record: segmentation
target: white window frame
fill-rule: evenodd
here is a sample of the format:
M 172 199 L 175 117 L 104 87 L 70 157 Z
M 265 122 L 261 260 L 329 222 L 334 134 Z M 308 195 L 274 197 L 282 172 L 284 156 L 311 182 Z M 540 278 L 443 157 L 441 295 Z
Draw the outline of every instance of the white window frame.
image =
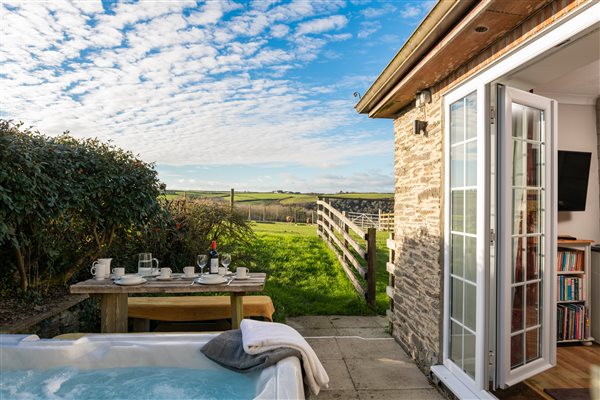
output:
M 487 346 L 486 329 L 488 318 L 486 318 L 487 302 L 487 282 L 485 266 L 488 252 L 489 234 L 488 219 L 484 211 L 488 209 L 488 201 L 487 184 L 489 173 L 488 151 L 486 122 L 488 116 L 485 110 L 485 105 L 488 101 L 485 87 L 474 88 L 469 85 L 465 85 L 444 98 L 445 144 L 445 162 L 444 215 L 445 220 L 444 233 L 444 309 L 443 332 L 443 363 L 445 367 L 472 391 L 480 391 L 487 387 L 487 363 L 486 350 Z M 450 105 L 474 92 L 476 93 L 477 161 L 477 188 L 476 263 L 477 267 L 476 280 L 477 285 L 476 294 L 477 303 L 476 316 L 476 348 L 475 381 L 451 361 L 449 355 L 450 331 L 450 304 L 451 300 L 450 281 L 450 240 L 451 236 L 450 183 Z

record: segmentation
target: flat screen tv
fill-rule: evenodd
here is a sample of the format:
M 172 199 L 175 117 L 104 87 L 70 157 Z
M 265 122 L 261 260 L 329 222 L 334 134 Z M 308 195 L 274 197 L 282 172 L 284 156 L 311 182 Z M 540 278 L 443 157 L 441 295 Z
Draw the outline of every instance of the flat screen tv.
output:
M 558 211 L 585 211 L 591 158 L 591 152 L 562 151 L 558 151 Z

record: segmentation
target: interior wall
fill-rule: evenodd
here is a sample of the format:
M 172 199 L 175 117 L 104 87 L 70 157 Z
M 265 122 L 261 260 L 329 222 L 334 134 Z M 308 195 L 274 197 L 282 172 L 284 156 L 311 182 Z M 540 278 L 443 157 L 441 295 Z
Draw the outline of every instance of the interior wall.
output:
M 598 136 L 596 130 L 596 108 L 594 104 L 584 105 L 561 104 L 559 100 L 558 113 L 558 150 L 564 150 L 592 152 L 586 207 L 585 211 L 577 212 L 568 212 L 564 211 L 558 212 L 558 234 L 574 236 L 579 239 L 589 239 L 600 243 L 600 185 L 598 159 Z

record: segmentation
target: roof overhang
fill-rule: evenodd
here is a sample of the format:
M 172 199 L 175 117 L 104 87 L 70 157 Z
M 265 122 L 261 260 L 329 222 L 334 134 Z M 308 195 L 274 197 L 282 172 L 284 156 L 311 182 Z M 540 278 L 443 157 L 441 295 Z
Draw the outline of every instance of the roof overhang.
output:
M 449 75 L 499 38 L 517 26 L 526 18 L 552 0 L 439 0 L 416 30 L 356 105 L 355 109 L 360 113 L 367 114 L 372 118 L 394 118 L 401 110 L 414 101 L 416 93 L 430 87 Z M 478 32 L 474 29 L 482 26 L 488 29 L 483 32 Z

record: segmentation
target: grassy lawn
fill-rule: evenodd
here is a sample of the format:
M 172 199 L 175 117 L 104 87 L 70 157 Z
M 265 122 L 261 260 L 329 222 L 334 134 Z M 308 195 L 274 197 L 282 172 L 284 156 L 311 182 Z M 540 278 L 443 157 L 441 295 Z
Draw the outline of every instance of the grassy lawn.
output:
M 277 223 L 253 223 L 253 228 L 259 239 L 252 250 L 256 257 L 256 266 L 253 270 L 267 272 L 269 276 L 265 291 L 272 298 L 276 308 L 275 319 L 282 321 L 288 316 L 309 315 L 369 315 L 375 313 L 366 304 L 365 300 L 357 293 L 342 269 L 332 251 L 316 235 L 316 225 Z M 378 234 L 378 254 L 377 293 L 377 312 L 382 315 L 388 307 L 388 299 L 384 292 L 389 278 L 384 266 L 388 256 L 384 241 L 388 234 L 382 232 L 381 239 Z

